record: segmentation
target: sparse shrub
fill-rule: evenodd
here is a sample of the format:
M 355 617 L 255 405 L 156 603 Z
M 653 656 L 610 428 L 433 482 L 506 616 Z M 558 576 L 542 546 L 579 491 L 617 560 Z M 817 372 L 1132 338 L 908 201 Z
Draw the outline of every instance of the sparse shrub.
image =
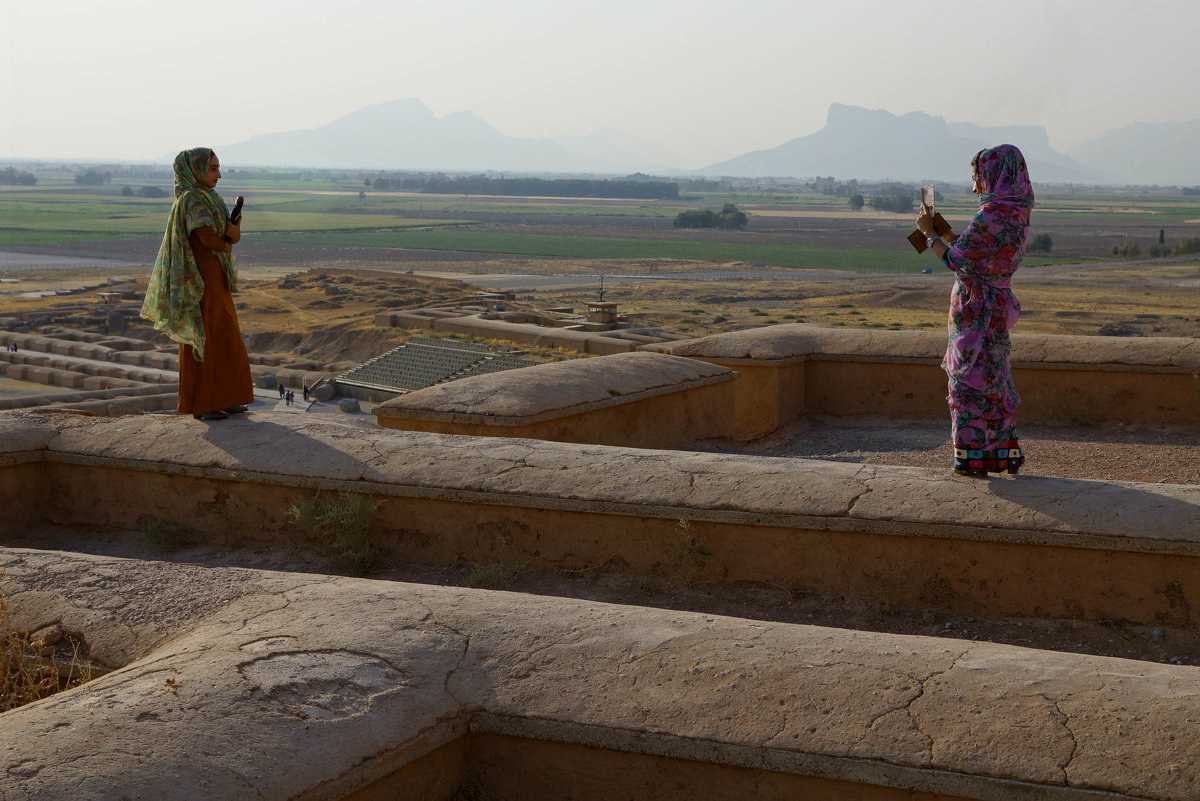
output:
M 1123 244 L 1113 246 L 1112 254 L 1132 258 L 1136 258 L 1140 256 L 1141 252 L 1140 246 L 1137 241 L 1126 238 Z
M 559 572 L 581 582 L 586 586 L 591 586 L 599 575 L 600 571 L 594 565 L 586 565 L 585 567 L 577 569 L 560 568 Z
M 1053 242 L 1051 236 L 1047 234 L 1040 234 L 1033 237 L 1026 249 L 1031 253 L 1043 253 L 1047 254 L 1051 252 L 1053 246 Z
M 1106 323 L 1101 326 L 1099 330 L 1099 335 L 1104 336 L 1117 336 L 1124 337 L 1141 335 L 1136 329 L 1124 323 Z
M 747 215 L 738 209 L 735 204 L 725 204 L 720 212 L 714 212 L 710 209 L 681 211 L 677 214 L 672 225 L 677 228 L 717 228 L 729 230 L 744 228 L 748 221 Z
M 463 582 L 464 586 L 482 589 L 504 589 L 512 585 L 518 577 L 519 571 L 515 568 L 498 563 L 474 564 Z
M 647 594 L 656 594 L 662 590 L 662 582 L 659 577 L 651 575 L 638 577 L 633 583 L 634 588 L 638 591 Z
M 370 572 L 378 561 L 379 552 L 369 541 L 367 534 L 368 517 L 378 506 L 359 495 L 344 492 L 338 494 L 338 500 L 325 501 L 318 495 L 303 500 L 289 507 L 287 517 L 313 547 L 347 575 L 362 576 Z
M 142 541 L 149 547 L 160 552 L 173 552 L 181 549 L 194 542 L 194 534 L 187 527 L 175 522 L 152 516 L 145 516 L 139 520 L 139 530 Z
M 712 322 L 715 324 L 724 323 L 729 319 L 723 315 L 718 315 L 713 318 Z
M 1200 252 L 1200 237 L 1193 237 L 1182 241 L 1171 251 L 1176 255 L 1188 255 L 1194 253 Z

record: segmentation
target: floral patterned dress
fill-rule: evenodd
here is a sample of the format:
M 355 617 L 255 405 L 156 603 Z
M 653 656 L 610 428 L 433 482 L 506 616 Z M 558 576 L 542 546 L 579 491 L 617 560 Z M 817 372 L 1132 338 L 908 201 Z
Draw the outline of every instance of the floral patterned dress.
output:
M 1011 280 L 1024 255 L 1034 197 L 1025 161 L 1019 150 L 1010 144 L 980 151 L 976 161 L 983 192 L 977 213 L 946 253 L 943 261 L 956 275 L 949 312 L 949 343 L 942 365 L 947 374 L 956 470 L 1015 471 L 1025 462 L 1016 431 L 1016 412 L 1020 399 L 1011 378 L 1009 331 L 1019 318 L 1020 306 L 1011 289 Z

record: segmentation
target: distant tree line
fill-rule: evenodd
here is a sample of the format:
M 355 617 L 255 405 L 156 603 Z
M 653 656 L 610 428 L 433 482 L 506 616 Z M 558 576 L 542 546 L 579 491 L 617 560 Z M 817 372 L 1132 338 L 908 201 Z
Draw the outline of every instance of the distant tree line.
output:
M 715 228 L 727 230 L 734 230 L 744 228 L 748 221 L 747 215 L 737 208 L 735 204 L 730 203 L 724 205 L 720 212 L 715 212 L 710 209 L 682 211 L 674 219 L 673 226 L 679 228 Z
M 0 170 L 0 185 L 8 185 L 33 186 L 37 184 L 37 178 L 32 173 L 24 172 L 18 172 L 15 168 L 10 167 Z
M 1178 256 L 1188 255 L 1196 253 L 1200 253 L 1200 237 L 1193 237 L 1184 240 L 1173 247 L 1167 245 L 1163 242 L 1150 246 L 1147 251 L 1148 256 L 1152 258 L 1160 258 L 1173 255 Z M 1114 245 L 1114 253 L 1116 249 Z
M 107 171 L 103 172 L 94 169 L 90 169 L 85 172 L 76 174 L 74 180 L 76 184 L 88 186 L 98 186 L 110 183 L 112 179 L 112 171 Z
M 122 196 L 129 197 L 135 196 L 146 198 L 163 198 L 168 196 L 168 193 L 163 189 L 157 186 L 145 185 L 135 192 L 132 187 L 127 185 L 122 187 L 121 192 Z
M 816 186 L 825 194 L 840 196 L 848 196 L 847 204 L 852 211 L 860 211 L 867 205 L 876 210 L 900 213 L 914 212 L 920 197 L 920 188 L 896 182 L 884 182 L 876 184 L 861 184 L 856 180 L 840 183 L 835 182 L 833 178 L 818 178 Z M 935 189 L 935 201 L 942 201 L 944 197 L 941 192 Z
M 378 190 L 416 191 L 437 194 L 465 194 L 564 197 L 655 199 L 678 199 L 680 189 L 678 183 L 639 178 L 619 179 L 556 179 L 526 178 L 495 178 L 484 175 L 450 177 L 442 174 L 427 176 L 381 176 L 364 178 L 364 186 Z
M 869 204 L 872 208 L 881 211 L 885 211 L 901 213 L 912 212 L 915 208 L 915 199 L 910 195 L 876 195 L 871 197 Z

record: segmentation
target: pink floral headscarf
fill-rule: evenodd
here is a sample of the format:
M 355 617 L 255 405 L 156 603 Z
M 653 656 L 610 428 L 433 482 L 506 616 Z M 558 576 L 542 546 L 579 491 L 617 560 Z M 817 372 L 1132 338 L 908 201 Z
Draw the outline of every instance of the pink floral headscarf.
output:
M 981 202 L 985 205 L 992 202 L 1013 203 L 1030 208 L 1034 207 L 1034 195 L 1025 160 L 1020 150 L 1012 145 L 1006 144 L 980 151 L 972 161 L 980 176 L 984 193 L 981 197 Z
M 1034 195 L 1025 160 L 1018 147 L 1006 144 L 980 151 L 973 160 L 979 175 L 983 192 L 977 213 L 945 255 L 946 264 L 961 277 L 984 282 L 998 288 L 1008 287 L 1025 251 L 1031 212 L 1034 206 Z

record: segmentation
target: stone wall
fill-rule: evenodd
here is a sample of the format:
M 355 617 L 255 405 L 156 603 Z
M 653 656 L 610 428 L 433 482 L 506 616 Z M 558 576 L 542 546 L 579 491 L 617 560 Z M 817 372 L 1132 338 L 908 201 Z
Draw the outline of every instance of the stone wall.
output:
M 106 801 L 115 797 L 280 801 L 496 798 L 556 801 L 564 797 L 600 799 L 652 798 L 685 801 L 822 798 L 866 801 L 1004 799 L 1186 801 L 1200 789 L 1198 669 L 969 642 L 850 631 L 509 593 L 0 548 L 15 625 L 26 629 L 51 619 L 84 636 L 116 670 L 67 693 L 5 713 L 0 733 L 0 792 L 7 801 Z
M 516 436 L 604 444 L 638 444 L 624 434 L 620 405 L 638 396 L 628 388 L 629 366 L 664 354 L 704 362 L 729 370 L 734 379 L 731 389 L 705 399 L 707 412 L 697 425 L 668 414 L 660 415 L 653 447 L 690 447 L 707 439 L 729 436 L 742 442 L 764 436 L 803 414 L 866 415 L 899 418 L 948 418 L 946 377 L 939 364 L 946 342 L 944 334 L 835 329 L 799 324 L 754 329 L 679 343 L 648 346 L 605 369 L 598 364 L 618 357 L 609 356 L 554 365 L 554 384 L 562 400 L 556 405 L 549 399 L 554 390 L 548 385 L 536 394 L 522 389 L 524 383 L 543 385 L 545 365 L 522 370 L 519 375 L 474 377 L 411 393 L 383 404 L 374 412 L 385 427 L 467 434 Z M 1191 339 L 1147 338 L 1016 336 L 1013 348 L 1014 379 L 1022 398 L 1021 415 L 1026 419 L 1073 426 L 1124 423 L 1200 426 L 1200 342 Z M 592 430 L 586 421 L 593 413 L 585 404 L 570 409 L 573 394 L 610 392 L 616 408 L 609 409 L 604 425 Z M 685 403 L 684 395 L 704 390 L 682 380 L 669 389 L 649 370 L 642 389 L 676 394 L 675 403 Z M 480 396 L 505 398 L 505 422 L 471 410 Z M 553 425 L 545 419 L 547 403 L 556 407 Z M 631 425 L 639 414 L 631 405 L 628 410 Z
M 151 416 L 106 420 L 51 413 L 0 413 L 1 508 L 58 525 L 139 531 L 148 519 L 167 521 L 218 541 L 233 525 L 249 539 L 286 545 L 294 536 L 286 510 L 317 493 L 334 501 L 342 491 L 368 499 L 374 543 L 401 561 L 501 563 L 618 571 L 634 576 L 666 572 L 694 581 L 775 583 L 813 593 L 870 598 L 883 592 L 896 605 L 949 612 L 1186 625 L 1200 597 L 1200 488 L 1168 485 L 1130 485 L 1024 476 L 1019 481 L 979 482 L 934 470 L 786 459 L 392 431 L 252 412 L 213 428 L 184 416 Z

